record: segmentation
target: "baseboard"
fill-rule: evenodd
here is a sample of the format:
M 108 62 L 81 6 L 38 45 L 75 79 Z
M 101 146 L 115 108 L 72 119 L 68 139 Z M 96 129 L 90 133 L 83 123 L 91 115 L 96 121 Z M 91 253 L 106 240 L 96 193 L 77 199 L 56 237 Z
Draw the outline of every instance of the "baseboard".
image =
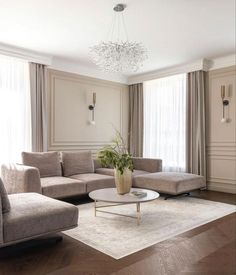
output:
M 236 194 L 236 184 L 226 183 L 216 182 L 210 181 L 212 182 L 207 182 L 207 188 L 208 190 L 217 191 L 221 192 L 228 193 Z

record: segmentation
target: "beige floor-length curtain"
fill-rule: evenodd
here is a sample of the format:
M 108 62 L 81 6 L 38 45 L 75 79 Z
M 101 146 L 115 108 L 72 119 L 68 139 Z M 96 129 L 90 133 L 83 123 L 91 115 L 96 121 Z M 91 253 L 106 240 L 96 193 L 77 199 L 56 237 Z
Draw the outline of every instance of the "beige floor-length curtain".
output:
M 129 86 L 129 134 L 128 145 L 129 151 L 133 156 L 138 157 L 142 157 L 143 153 L 143 125 L 144 121 L 143 106 L 143 84 L 141 83 L 137 83 L 139 84 L 134 84 Z
M 46 66 L 41 64 L 33 63 L 29 63 L 30 73 L 30 83 L 31 103 L 32 137 L 32 151 L 47 151 L 47 125 L 46 112 L 47 108 L 46 91 Z
M 206 121 L 205 112 L 206 104 L 205 100 L 206 86 L 206 72 L 202 71 L 196 71 L 188 73 L 187 80 L 187 164 L 188 172 L 200 175 L 206 177 L 206 132 L 205 119 Z

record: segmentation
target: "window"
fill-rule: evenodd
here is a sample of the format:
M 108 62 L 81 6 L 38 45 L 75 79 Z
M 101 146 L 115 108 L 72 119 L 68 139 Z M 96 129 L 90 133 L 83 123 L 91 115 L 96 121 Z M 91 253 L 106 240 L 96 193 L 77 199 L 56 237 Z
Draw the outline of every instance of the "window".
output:
M 144 157 L 157 158 L 161 158 L 163 161 L 163 171 L 186 171 L 186 73 L 145 82 L 144 85 L 144 151 L 143 153 Z
M 29 79 L 29 72 L 28 63 L 25 61 L 11 57 L 0 55 L 0 164 L 10 162 L 19 162 L 21 159 L 21 152 L 25 150 L 31 150 L 31 117 L 30 102 Z

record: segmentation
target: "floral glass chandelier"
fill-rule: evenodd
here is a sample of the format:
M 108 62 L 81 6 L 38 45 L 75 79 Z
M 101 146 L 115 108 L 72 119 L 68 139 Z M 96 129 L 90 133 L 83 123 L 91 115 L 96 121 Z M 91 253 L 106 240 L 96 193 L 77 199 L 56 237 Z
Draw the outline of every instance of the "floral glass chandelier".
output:
M 143 61 L 147 59 L 147 51 L 142 43 L 133 41 L 134 42 L 129 41 L 125 25 L 122 11 L 123 12 L 125 8 L 125 4 L 118 4 L 112 9 L 116 12 L 112 23 L 111 28 L 108 34 L 108 41 L 102 41 L 98 44 L 90 48 L 90 55 L 94 63 L 100 67 L 103 71 L 110 72 L 118 72 L 123 73 L 136 72 L 143 65 Z M 121 39 L 122 32 L 122 28 L 123 26 L 123 34 L 126 39 Z

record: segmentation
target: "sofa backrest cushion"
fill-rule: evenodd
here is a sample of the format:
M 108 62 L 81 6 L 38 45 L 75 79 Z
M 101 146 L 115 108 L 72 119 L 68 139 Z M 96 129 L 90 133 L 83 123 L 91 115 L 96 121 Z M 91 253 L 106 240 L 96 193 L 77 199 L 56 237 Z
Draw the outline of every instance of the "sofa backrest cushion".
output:
M 69 176 L 77 174 L 90 173 L 94 173 L 94 164 L 91 151 L 76 152 L 72 152 L 66 151 L 68 152 L 61 152 L 62 160 L 63 172 L 64 176 Z
M 40 177 L 62 176 L 62 171 L 60 161 L 60 156 L 59 152 L 22 152 L 22 161 L 24 165 L 31 166 L 38 168 L 38 169 L 40 173 Z
M 2 213 L 5 213 L 10 211 L 11 205 L 10 207 L 10 202 L 8 196 L 8 195 L 5 188 L 1 178 L 0 179 L 0 193 L 2 208 Z

